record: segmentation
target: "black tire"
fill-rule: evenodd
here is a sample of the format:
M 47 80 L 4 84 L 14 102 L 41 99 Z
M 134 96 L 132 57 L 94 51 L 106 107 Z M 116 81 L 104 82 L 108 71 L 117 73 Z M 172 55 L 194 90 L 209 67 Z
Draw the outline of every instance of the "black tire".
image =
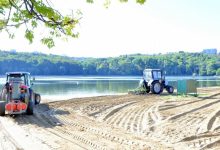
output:
M 160 94 L 163 90 L 163 88 L 159 81 L 155 81 L 151 84 L 150 89 L 153 94 Z
M 33 115 L 34 109 L 34 103 L 31 101 L 29 101 L 26 112 L 28 116 L 29 115 Z
M 174 90 L 174 87 L 170 86 L 166 86 L 168 87 L 166 89 L 169 94 L 173 94 Z
M 40 104 L 41 98 L 40 94 L 35 93 L 35 105 Z
M 5 114 L 5 108 L 6 102 L 2 101 L 0 101 L 0 116 L 4 116 Z

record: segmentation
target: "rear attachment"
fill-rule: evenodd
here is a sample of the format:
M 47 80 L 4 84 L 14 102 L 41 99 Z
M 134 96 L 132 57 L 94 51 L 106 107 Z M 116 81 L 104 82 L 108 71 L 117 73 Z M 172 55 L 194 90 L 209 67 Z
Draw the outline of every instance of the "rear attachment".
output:
M 27 109 L 27 104 L 23 102 L 19 101 L 16 101 L 14 100 L 10 102 L 5 105 L 5 109 L 7 113 L 11 115 L 14 114 L 18 114 L 25 113 Z

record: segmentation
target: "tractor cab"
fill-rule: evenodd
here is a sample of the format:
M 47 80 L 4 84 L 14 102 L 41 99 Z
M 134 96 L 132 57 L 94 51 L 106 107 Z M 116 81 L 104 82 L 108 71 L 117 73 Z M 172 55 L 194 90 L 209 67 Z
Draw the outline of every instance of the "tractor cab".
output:
M 8 83 L 18 80 L 16 81 L 20 81 L 20 83 L 21 83 L 29 87 L 29 88 L 31 87 L 30 78 L 30 73 L 26 72 L 7 72 L 6 75 L 6 82 Z
M 143 72 L 143 76 L 144 80 L 148 81 L 153 80 L 165 80 L 165 76 L 163 75 L 163 71 L 159 69 L 145 69 Z
M 173 93 L 174 89 L 172 86 L 168 85 L 168 83 L 165 79 L 165 77 L 162 70 L 160 69 L 145 69 L 143 72 L 143 78 L 140 82 L 140 86 L 143 86 L 145 88 L 147 93 L 151 92 L 150 91 L 155 94 L 159 94 L 162 93 L 164 88 L 166 89 L 168 93 Z

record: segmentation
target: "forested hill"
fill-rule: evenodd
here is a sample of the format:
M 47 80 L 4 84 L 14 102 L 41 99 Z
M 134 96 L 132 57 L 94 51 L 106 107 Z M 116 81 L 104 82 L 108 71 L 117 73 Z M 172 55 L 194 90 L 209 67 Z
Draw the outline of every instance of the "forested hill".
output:
M 142 54 L 127 55 L 111 58 L 74 58 L 62 56 L 54 55 L 48 55 L 36 53 L 22 53 L 12 52 L 0 51 L 0 74 L 5 74 L 5 72 L 14 71 L 27 71 L 34 75 L 141 75 L 144 68 L 158 68 L 166 70 L 167 75 L 190 75 L 194 74 L 199 75 L 220 75 L 220 55 L 208 55 L 200 53 L 188 53 L 182 52 L 165 54 L 151 55 L 140 55 Z

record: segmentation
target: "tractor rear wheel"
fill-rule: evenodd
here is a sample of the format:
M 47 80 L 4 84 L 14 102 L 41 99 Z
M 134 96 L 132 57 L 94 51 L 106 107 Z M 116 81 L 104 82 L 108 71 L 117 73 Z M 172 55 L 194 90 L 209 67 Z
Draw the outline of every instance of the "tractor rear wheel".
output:
M 0 101 L 0 116 L 4 116 L 5 114 L 5 108 L 6 102 L 2 101 Z
M 153 94 L 160 94 L 163 90 L 163 88 L 159 81 L 155 81 L 151 84 L 150 89 Z
M 40 104 L 41 98 L 40 94 L 36 94 L 35 92 L 35 105 Z
M 27 115 L 33 115 L 34 107 L 34 103 L 31 101 L 28 102 L 27 112 L 26 110 Z

